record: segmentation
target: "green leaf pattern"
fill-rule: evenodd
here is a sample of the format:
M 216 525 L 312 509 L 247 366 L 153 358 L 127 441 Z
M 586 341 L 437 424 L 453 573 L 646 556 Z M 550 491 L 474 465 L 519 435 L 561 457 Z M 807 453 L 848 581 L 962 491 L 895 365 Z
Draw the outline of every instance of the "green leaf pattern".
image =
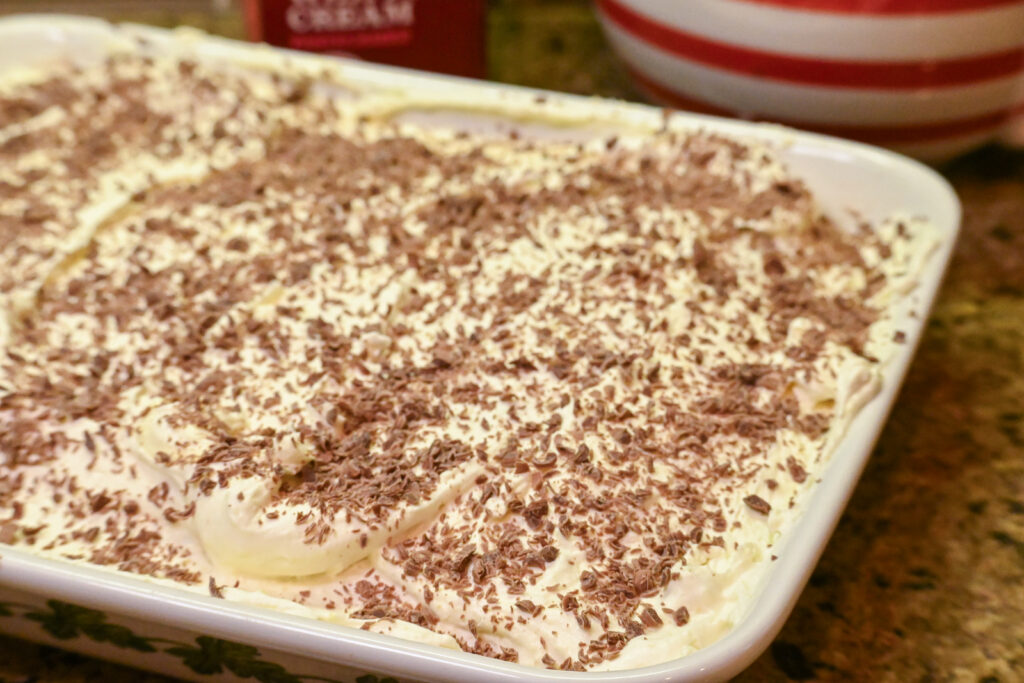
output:
M 289 673 L 278 664 L 259 660 L 259 650 L 254 647 L 200 635 L 196 640 L 197 647 L 187 646 L 178 646 L 170 648 L 165 652 L 181 658 L 183 664 L 195 672 L 202 674 L 217 674 L 226 669 L 241 678 L 253 678 L 262 683 L 300 683 L 300 678 Z
M 298 676 L 290 673 L 281 665 L 263 660 L 257 648 L 207 636 L 197 636 L 194 644 L 174 643 L 161 651 L 181 660 L 182 664 L 197 674 L 206 675 L 223 674 L 225 670 L 240 678 L 250 678 L 261 683 L 301 683 L 305 680 L 329 681 L 327 679 L 311 676 Z M 158 639 L 149 639 L 136 635 L 127 627 L 109 623 L 105 613 L 56 600 L 47 600 L 47 610 L 26 607 L 23 617 L 38 623 L 49 634 L 58 640 L 68 640 L 84 636 L 95 642 L 108 643 L 117 647 L 148 653 L 160 651 L 154 643 L 169 641 Z M 356 678 L 356 683 L 398 683 L 396 679 L 366 674 Z M 0 602 L 0 617 L 16 617 L 15 608 L 24 606 Z
M 135 635 L 126 627 L 107 623 L 105 613 L 54 600 L 47 600 L 50 612 L 35 611 L 27 613 L 25 617 L 39 623 L 45 631 L 57 639 L 66 640 L 76 638 L 83 635 L 96 642 L 105 642 L 123 648 L 136 650 L 142 652 L 155 652 L 156 648 L 146 639 Z

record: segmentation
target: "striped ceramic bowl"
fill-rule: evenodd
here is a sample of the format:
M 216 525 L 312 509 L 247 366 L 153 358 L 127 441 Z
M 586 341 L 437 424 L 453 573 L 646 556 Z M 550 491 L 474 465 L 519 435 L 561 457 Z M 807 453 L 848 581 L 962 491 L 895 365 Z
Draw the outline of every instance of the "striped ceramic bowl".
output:
M 948 158 L 994 137 L 1014 117 L 1024 112 L 1024 0 L 644 0 L 595 0 L 609 38 L 641 86 L 653 98 L 675 108 L 771 121 L 886 146 L 932 161 Z

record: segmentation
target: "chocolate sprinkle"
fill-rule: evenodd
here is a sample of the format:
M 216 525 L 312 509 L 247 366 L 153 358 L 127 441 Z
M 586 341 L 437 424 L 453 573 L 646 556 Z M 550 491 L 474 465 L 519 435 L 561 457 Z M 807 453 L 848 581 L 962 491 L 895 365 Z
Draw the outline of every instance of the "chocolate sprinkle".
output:
M 763 515 L 768 515 L 771 510 L 771 505 L 762 498 L 756 495 L 751 495 L 744 498 L 743 500 L 746 505 L 753 510 Z

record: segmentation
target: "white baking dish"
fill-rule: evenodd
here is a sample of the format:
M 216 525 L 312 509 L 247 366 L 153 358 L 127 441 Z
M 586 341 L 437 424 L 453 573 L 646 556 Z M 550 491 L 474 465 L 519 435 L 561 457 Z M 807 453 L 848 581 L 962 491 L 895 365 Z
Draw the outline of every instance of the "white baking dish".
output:
M 39 557 L 19 549 L 0 548 L 0 631 L 165 673 L 200 680 L 241 678 L 286 682 L 311 679 L 370 681 L 396 679 L 440 681 L 562 680 L 630 682 L 723 680 L 739 672 L 765 649 L 788 615 L 840 516 L 896 396 L 955 242 L 961 210 L 949 185 L 933 171 L 903 157 L 858 144 L 782 128 L 675 113 L 670 125 L 757 139 L 779 145 L 791 169 L 805 180 L 827 210 L 841 222 L 851 209 L 870 221 L 897 212 L 930 218 L 939 241 L 921 276 L 919 286 L 895 311 L 908 340 L 883 369 L 883 390 L 857 415 L 807 500 L 803 515 L 782 543 L 746 618 L 720 641 L 681 659 L 651 667 L 605 673 L 580 673 L 540 670 L 325 623 L 272 610 L 224 601 L 182 588 L 99 568 Z M 144 40 L 149 51 L 186 52 L 196 58 L 269 66 L 287 60 L 331 71 L 336 80 L 356 90 L 398 91 L 424 111 L 487 110 L 488 116 L 477 120 L 493 126 L 498 110 L 519 118 L 559 120 L 559 125 L 546 130 L 576 131 L 596 125 L 603 129 L 649 129 L 662 125 L 663 111 L 650 107 L 533 91 L 293 53 L 202 36 L 133 26 L 115 27 L 100 21 L 73 17 L 25 16 L 0 20 L 0 69 L 47 62 L 55 58 L 96 59 L 118 42 Z

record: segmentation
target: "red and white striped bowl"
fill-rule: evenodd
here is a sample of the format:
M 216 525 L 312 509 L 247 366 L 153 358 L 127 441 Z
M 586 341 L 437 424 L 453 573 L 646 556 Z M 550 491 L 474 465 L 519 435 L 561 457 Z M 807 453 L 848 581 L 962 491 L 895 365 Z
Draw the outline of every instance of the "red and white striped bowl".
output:
M 1024 0 L 596 0 L 599 15 L 610 39 L 640 85 L 655 99 L 677 108 L 771 121 L 886 146 L 932 161 L 951 157 L 996 136 L 1013 116 L 1024 113 Z

